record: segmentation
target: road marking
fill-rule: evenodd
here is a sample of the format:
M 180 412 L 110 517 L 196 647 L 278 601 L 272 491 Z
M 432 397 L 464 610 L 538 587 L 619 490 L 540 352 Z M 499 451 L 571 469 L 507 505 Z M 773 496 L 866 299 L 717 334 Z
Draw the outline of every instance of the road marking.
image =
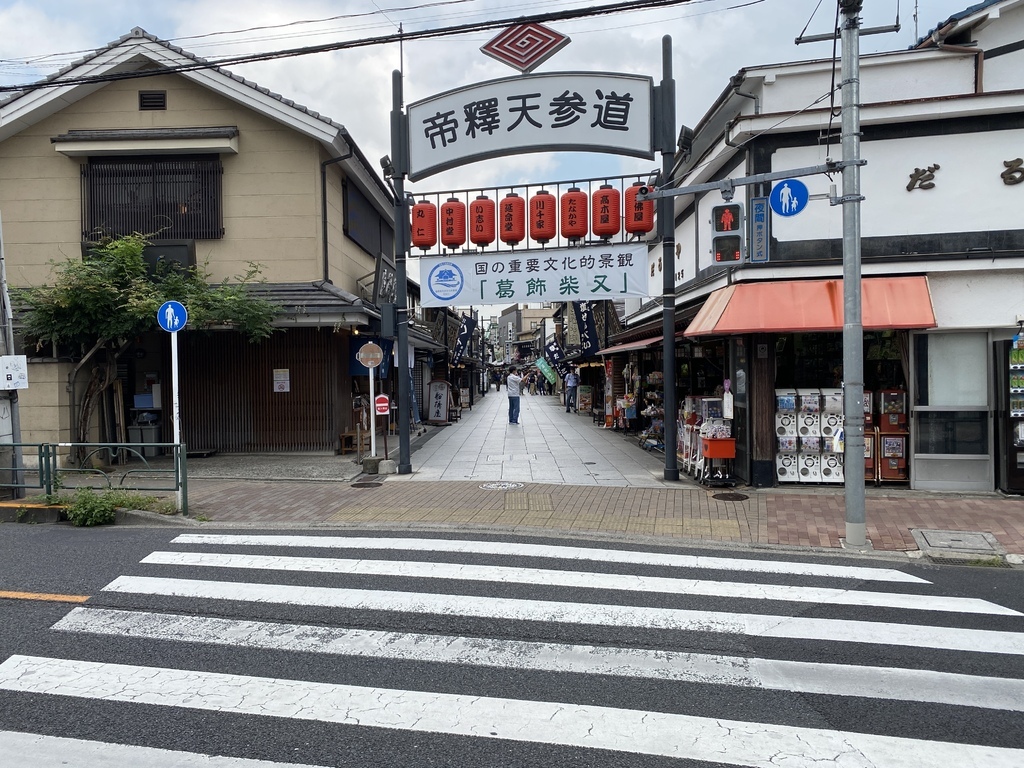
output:
M 719 612 L 486 597 L 266 584 L 120 576 L 103 589 L 111 592 L 382 611 L 605 626 L 636 627 L 738 634 L 751 636 L 921 647 L 974 652 L 1024 655 L 1024 634 L 1009 632 L 875 622 Z
M 809 563 L 695 556 L 656 552 L 597 549 L 548 545 L 464 540 L 321 536 L 181 534 L 172 541 L 178 544 L 198 544 L 355 549 L 372 549 L 482 554 L 623 563 L 633 564 L 796 575 L 927 584 L 932 582 L 894 569 L 855 566 L 837 566 Z
M 745 766 L 772 767 L 783 754 L 787 768 L 819 767 L 823 755 L 836 765 L 899 768 L 947 765 L 993 768 L 1017 768 L 1024 763 L 1024 750 L 876 735 L 575 704 L 387 689 L 184 670 L 20 656 L 13 656 L 0 665 L 0 689 L 14 691 L 341 724 L 609 750 Z
M 631 648 L 564 644 L 379 631 L 94 608 L 76 608 L 52 627 L 59 631 L 272 650 L 463 665 L 712 684 L 793 692 L 933 703 L 1011 711 L 1024 711 L 1024 681 L 922 670 L 791 661 Z
M 6 591 L 0 590 L 0 599 L 13 599 L 37 601 L 67 602 L 72 603 L 83 603 L 91 598 L 87 595 L 75 595 L 44 593 L 38 593 L 14 591 Z
M 110 768 L 114 766 L 131 766 L 135 768 L 317 768 L 313 766 L 218 756 L 137 746 L 6 731 L 0 731 L 0 765 L 17 766 L 64 766 L 71 765 L 75 768 Z
M 367 575 L 509 583 L 653 593 L 658 593 L 855 606 L 885 607 L 894 609 L 1020 616 L 1024 614 L 980 599 L 862 591 L 835 588 L 756 584 L 558 570 L 426 562 L 365 560 L 190 552 L 157 552 L 143 558 L 142 563 L 194 567 L 209 567 L 359 575 Z

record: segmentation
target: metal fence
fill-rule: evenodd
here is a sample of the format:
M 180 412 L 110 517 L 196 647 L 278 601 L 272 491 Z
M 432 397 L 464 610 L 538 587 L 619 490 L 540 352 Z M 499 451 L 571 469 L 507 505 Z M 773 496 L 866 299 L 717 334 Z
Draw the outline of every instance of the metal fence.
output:
M 32 443 L 0 444 L 0 449 L 13 453 L 14 448 L 20 448 L 23 456 L 35 454 L 37 461 L 36 467 L 15 467 L 13 461 L 6 462 L 0 470 L 0 487 L 17 492 L 37 490 L 49 497 L 62 488 L 91 488 L 95 490 L 121 489 L 141 492 L 152 491 L 168 491 L 177 493 L 177 505 L 183 516 L 188 514 L 187 491 L 187 464 L 184 444 L 166 443 L 62 443 Z M 76 466 L 59 466 L 60 453 L 69 451 L 71 456 L 82 456 Z

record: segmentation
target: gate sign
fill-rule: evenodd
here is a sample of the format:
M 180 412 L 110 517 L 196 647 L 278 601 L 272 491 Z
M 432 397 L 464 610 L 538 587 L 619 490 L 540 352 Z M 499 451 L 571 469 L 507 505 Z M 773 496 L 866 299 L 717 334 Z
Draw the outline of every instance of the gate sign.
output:
M 390 411 L 390 401 L 388 396 L 384 394 L 376 396 L 374 401 L 375 413 L 378 415 L 387 415 Z
M 409 176 L 411 182 L 450 168 L 493 157 L 540 151 L 581 151 L 623 154 L 649 159 L 654 157 L 652 119 L 653 78 L 638 75 L 578 72 L 567 72 L 513 77 L 489 81 L 449 91 L 412 104 L 408 106 Z
M 183 330 L 187 323 L 188 317 L 187 311 L 183 304 L 174 300 L 164 302 L 159 309 L 157 313 L 157 321 L 162 330 L 173 333 Z
M 778 215 L 786 217 L 793 216 L 801 212 L 807 205 L 809 198 L 809 193 L 805 184 L 798 179 L 787 179 L 777 183 L 772 189 L 769 198 L 769 203 L 773 212 Z

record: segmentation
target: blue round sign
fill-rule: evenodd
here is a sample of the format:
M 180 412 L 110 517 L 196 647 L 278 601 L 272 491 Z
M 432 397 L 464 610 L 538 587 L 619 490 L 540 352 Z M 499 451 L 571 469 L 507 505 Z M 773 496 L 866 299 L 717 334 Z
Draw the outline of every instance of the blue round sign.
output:
M 787 179 L 778 183 L 772 188 L 769 198 L 770 207 L 775 214 L 786 217 L 798 214 L 806 207 L 809 199 L 809 193 L 805 184 L 797 179 Z
M 166 301 L 159 309 L 157 315 L 157 320 L 160 327 L 165 331 L 173 333 L 182 330 L 186 325 L 188 318 L 188 314 L 184 305 L 176 301 Z

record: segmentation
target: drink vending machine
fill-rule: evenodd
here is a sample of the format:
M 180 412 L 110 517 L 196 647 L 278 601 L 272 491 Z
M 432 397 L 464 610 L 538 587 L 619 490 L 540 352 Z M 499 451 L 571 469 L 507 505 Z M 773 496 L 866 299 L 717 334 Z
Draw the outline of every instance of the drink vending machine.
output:
M 1019 332 L 1012 341 L 996 342 L 998 411 L 996 423 L 996 433 L 999 485 L 1000 489 L 1009 493 L 1024 494 L 1024 333 Z

